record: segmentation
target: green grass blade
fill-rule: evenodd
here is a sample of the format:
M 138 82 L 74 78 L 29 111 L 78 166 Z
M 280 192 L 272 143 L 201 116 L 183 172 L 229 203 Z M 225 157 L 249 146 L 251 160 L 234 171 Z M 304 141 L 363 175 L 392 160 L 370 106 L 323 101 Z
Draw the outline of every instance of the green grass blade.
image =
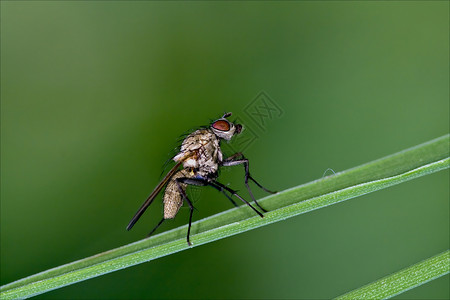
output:
M 444 252 L 395 273 L 355 290 L 338 297 L 336 299 L 340 300 L 347 299 L 385 299 L 393 297 L 432 280 L 436 279 L 449 273 L 450 271 L 450 249 Z
M 450 136 L 447 135 L 428 142 L 375 161 L 296 187 L 283 191 L 260 200 L 261 204 L 270 211 L 262 218 L 256 216 L 248 207 L 244 206 L 226 211 L 193 223 L 191 233 L 191 240 L 194 247 L 230 236 L 343 201 L 448 168 L 450 164 L 449 151 Z M 25 298 L 131 266 L 184 250 L 188 249 L 185 237 L 187 226 L 177 228 L 146 239 L 111 250 L 39 273 L 0 287 L 1 299 Z

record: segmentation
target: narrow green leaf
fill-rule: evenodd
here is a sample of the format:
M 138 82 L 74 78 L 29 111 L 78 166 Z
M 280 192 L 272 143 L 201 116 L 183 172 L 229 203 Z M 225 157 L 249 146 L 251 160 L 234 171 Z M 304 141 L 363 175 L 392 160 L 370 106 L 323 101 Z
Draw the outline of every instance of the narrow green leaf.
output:
M 449 151 L 450 136 L 447 135 L 428 142 L 375 161 L 302 185 L 289 189 L 267 197 L 259 201 L 269 212 L 262 218 L 258 217 L 246 206 L 232 209 L 201 220 L 192 224 L 191 239 L 193 246 L 197 246 L 240 233 L 346 200 L 448 168 L 450 164 Z M 188 249 L 185 237 L 187 226 L 177 228 L 146 239 L 111 250 L 39 273 L 0 287 L 0 299 L 24 298 L 39 294 L 71 284 Z
M 340 300 L 349 299 L 388 299 L 406 291 L 447 274 L 450 272 L 450 249 L 444 252 L 395 273 L 355 290 L 338 297 L 336 299 Z

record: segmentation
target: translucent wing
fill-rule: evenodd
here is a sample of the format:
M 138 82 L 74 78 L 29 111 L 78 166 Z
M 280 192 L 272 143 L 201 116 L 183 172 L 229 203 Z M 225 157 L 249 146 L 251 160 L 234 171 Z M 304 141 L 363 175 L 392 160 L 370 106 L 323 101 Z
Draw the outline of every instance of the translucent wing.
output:
M 170 179 L 177 171 L 182 162 L 178 162 L 166 175 L 156 187 L 147 199 L 142 205 L 131 220 L 126 229 L 130 230 L 150 205 L 162 189 Z

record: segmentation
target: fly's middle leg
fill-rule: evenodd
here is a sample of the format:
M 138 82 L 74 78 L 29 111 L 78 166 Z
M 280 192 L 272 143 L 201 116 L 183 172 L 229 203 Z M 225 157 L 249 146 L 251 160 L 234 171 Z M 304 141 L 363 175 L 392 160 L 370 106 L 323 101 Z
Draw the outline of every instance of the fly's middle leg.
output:
M 231 198 L 225 191 L 228 191 L 231 195 L 235 196 L 242 201 L 258 214 L 261 218 L 263 217 L 262 213 L 261 213 L 256 209 L 247 201 L 243 198 L 235 191 L 224 185 L 216 181 L 209 181 L 205 179 L 193 178 L 179 178 L 180 182 L 187 184 L 193 185 L 204 186 L 208 185 L 213 187 L 224 194 L 229 199 L 234 203 L 235 203 Z M 255 202 L 257 205 L 256 201 Z
M 191 185 L 200 186 L 205 186 L 209 185 L 212 186 L 209 181 L 205 179 L 195 178 L 184 178 L 180 181 L 183 183 Z M 223 193 L 230 201 L 236 208 L 238 206 L 236 202 L 226 193 L 225 192 L 223 189 L 213 186 L 215 188 L 219 191 Z
M 257 210 L 247 201 L 243 198 L 235 191 L 220 183 L 216 181 L 212 182 L 211 183 L 211 184 L 214 188 L 216 185 L 223 190 L 224 189 L 228 191 L 233 195 L 237 197 L 241 200 L 251 208 L 262 218 L 263 218 L 263 215 Z M 265 212 L 268 212 L 262 208 L 256 201 L 254 201 L 257 205 L 257 206 Z

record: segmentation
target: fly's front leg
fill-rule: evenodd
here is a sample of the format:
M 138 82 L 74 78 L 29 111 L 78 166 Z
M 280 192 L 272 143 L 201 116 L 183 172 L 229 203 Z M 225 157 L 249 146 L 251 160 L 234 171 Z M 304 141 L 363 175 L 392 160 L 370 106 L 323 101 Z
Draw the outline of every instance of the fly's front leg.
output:
M 266 210 L 259 205 L 254 196 L 249 186 L 248 181 L 249 179 L 253 181 L 256 185 L 265 191 L 272 194 L 277 193 L 267 189 L 260 184 L 250 175 L 249 170 L 249 163 L 248 159 L 245 158 L 243 154 L 239 152 L 233 155 L 222 162 L 222 166 L 233 166 L 237 165 L 242 164 L 244 165 L 245 173 L 245 184 L 248 191 L 252 199 L 258 207 L 264 211 L 264 212 L 268 212 Z
M 244 158 L 243 154 L 240 152 L 238 152 L 234 154 L 224 160 L 224 162 L 234 161 L 235 160 Z
M 269 193 L 274 194 L 278 192 L 271 191 L 264 187 L 260 184 L 250 175 L 249 170 L 249 160 L 245 158 L 243 154 L 239 152 L 229 157 L 222 162 L 222 166 L 232 166 L 242 164 L 244 165 L 245 173 L 245 182 L 247 186 L 248 180 L 248 179 L 252 180 L 256 185 L 265 191 Z

